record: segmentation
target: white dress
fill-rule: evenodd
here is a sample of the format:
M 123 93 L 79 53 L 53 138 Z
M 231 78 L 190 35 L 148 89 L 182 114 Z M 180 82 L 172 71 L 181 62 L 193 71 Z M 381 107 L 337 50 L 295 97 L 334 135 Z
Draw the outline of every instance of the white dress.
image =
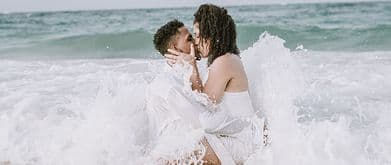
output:
M 205 130 L 208 141 L 223 164 L 243 164 L 251 154 L 255 152 L 259 148 L 263 146 L 263 121 L 256 116 L 252 106 L 248 90 L 243 92 L 225 92 L 223 98 L 214 111 L 205 111 L 200 114 L 199 118 L 202 126 Z
M 212 109 L 205 107 L 205 102 L 201 103 L 198 96 L 203 95 L 193 91 L 186 83 L 187 78 L 176 75 L 175 71 L 169 70 L 156 78 L 149 86 L 147 92 L 147 112 L 149 117 L 151 149 L 151 155 L 157 159 L 162 158 L 168 160 L 182 159 L 179 154 L 187 153 L 199 149 L 199 141 L 205 136 L 223 165 L 238 164 L 243 164 L 250 155 L 258 148 L 262 146 L 262 139 L 263 121 L 256 116 L 252 106 L 248 91 L 235 93 L 225 92 L 221 102 Z

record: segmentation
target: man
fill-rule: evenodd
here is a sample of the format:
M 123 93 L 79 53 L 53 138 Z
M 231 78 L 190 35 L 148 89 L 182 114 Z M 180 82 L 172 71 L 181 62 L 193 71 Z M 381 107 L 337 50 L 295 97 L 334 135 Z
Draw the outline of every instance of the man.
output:
M 173 20 L 164 25 L 155 33 L 153 41 L 155 47 L 159 52 L 163 56 L 168 53 L 166 49 L 173 49 L 179 51 L 179 52 L 190 53 L 190 46 L 193 42 L 193 38 L 189 31 L 184 25 L 183 23 L 177 20 Z M 174 63 L 170 63 L 171 66 Z
M 201 129 L 198 117 L 199 111 L 202 107 L 201 105 L 198 106 L 191 101 L 183 92 L 185 86 L 184 79 L 175 74 L 174 62 L 169 60 L 166 62 L 171 66 L 167 68 L 149 84 L 147 91 L 147 99 L 146 101 L 150 127 L 150 135 L 152 152 L 157 150 L 161 152 L 166 147 L 171 147 L 160 143 L 165 142 L 163 139 L 179 132 L 185 133 L 183 135 L 179 134 L 180 138 L 192 130 Z M 155 47 L 163 57 L 167 53 L 167 49 L 171 49 L 185 53 L 190 53 L 190 48 L 193 43 L 193 39 L 188 29 L 184 25 L 183 23 L 177 20 L 173 20 L 159 28 L 154 36 L 153 42 Z M 201 138 L 201 142 L 206 148 L 205 156 L 203 158 L 205 164 L 220 164 L 219 160 L 205 138 Z M 156 153 L 157 156 L 164 157 L 164 153 Z

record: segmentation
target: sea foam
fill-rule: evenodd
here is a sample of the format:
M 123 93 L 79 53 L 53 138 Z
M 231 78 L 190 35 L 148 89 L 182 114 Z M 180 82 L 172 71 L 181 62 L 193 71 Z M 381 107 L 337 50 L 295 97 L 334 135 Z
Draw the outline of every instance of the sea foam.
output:
M 0 153 L 0 162 L 10 162 L 14 164 L 148 164 L 148 124 L 145 110 L 145 88 L 166 64 L 164 60 L 106 59 L 84 60 L 33 60 L 29 61 L 17 60 L 0 60 L 0 67 Z M 264 33 L 256 43 L 241 54 L 250 82 L 250 90 L 256 93 L 253 97 L 254 104 L 260 115 L 267 117 L 270 131 L 271 145 L 251 157 L 247 164 L 255 164 L 260 161 L 272 164 L 389 164 L 391 155 L 389 147 L 391 143 L 390 99 L 390 56 L 390 52 L 347 53 L 337 52 L 291 51 L 284 47 L 284 39 Z

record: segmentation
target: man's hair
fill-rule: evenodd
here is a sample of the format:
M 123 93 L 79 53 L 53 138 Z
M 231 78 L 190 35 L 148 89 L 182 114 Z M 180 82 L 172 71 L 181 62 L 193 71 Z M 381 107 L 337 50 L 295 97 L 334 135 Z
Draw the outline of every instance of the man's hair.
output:
M 208 65 L 211 65 L 216 58 L 223 55 L 227 53 L 231 53 L 239 55 L 239 50 L 236 44 L 236 29 L 235 24 L 231 16 L 228 14 L 226 9 L 216 6 L 212 4 L 202 4 L 195 13 L 194 16 L 195 17 L 194 22 L 199 24 L 200 36 L 201 41 L 206 40 L 210 40 L 209 50 Z
M 167 23 L 158 29 L 154 36 L 153 42 L 156 49 L 157 50 L 163 55 L 167 53 L 167 49 L 168 49 L 171 43 L 174 39 L 177 33 L 180 32 L 177 30 L 185 25 L 181 22 L 175 19 Z

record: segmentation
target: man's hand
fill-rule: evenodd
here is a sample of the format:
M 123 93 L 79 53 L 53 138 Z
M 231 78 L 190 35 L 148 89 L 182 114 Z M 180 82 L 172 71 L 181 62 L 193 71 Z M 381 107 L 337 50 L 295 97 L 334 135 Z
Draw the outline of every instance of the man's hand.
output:
M 176 51 L 177 50 L 168 49 L 167 51 L 171 54 L 166 54 L 164 55 L 166 58 L 168 64 L 172 66 L 173 64 L 177 63 L 184 64 L 182 63 L 187 62 L 191 64 L 191 65 L 195 64 L 195 59 L 196 61 L 194 46 L 192 43 L 190 49 L 190 54 L 188 54 Z

